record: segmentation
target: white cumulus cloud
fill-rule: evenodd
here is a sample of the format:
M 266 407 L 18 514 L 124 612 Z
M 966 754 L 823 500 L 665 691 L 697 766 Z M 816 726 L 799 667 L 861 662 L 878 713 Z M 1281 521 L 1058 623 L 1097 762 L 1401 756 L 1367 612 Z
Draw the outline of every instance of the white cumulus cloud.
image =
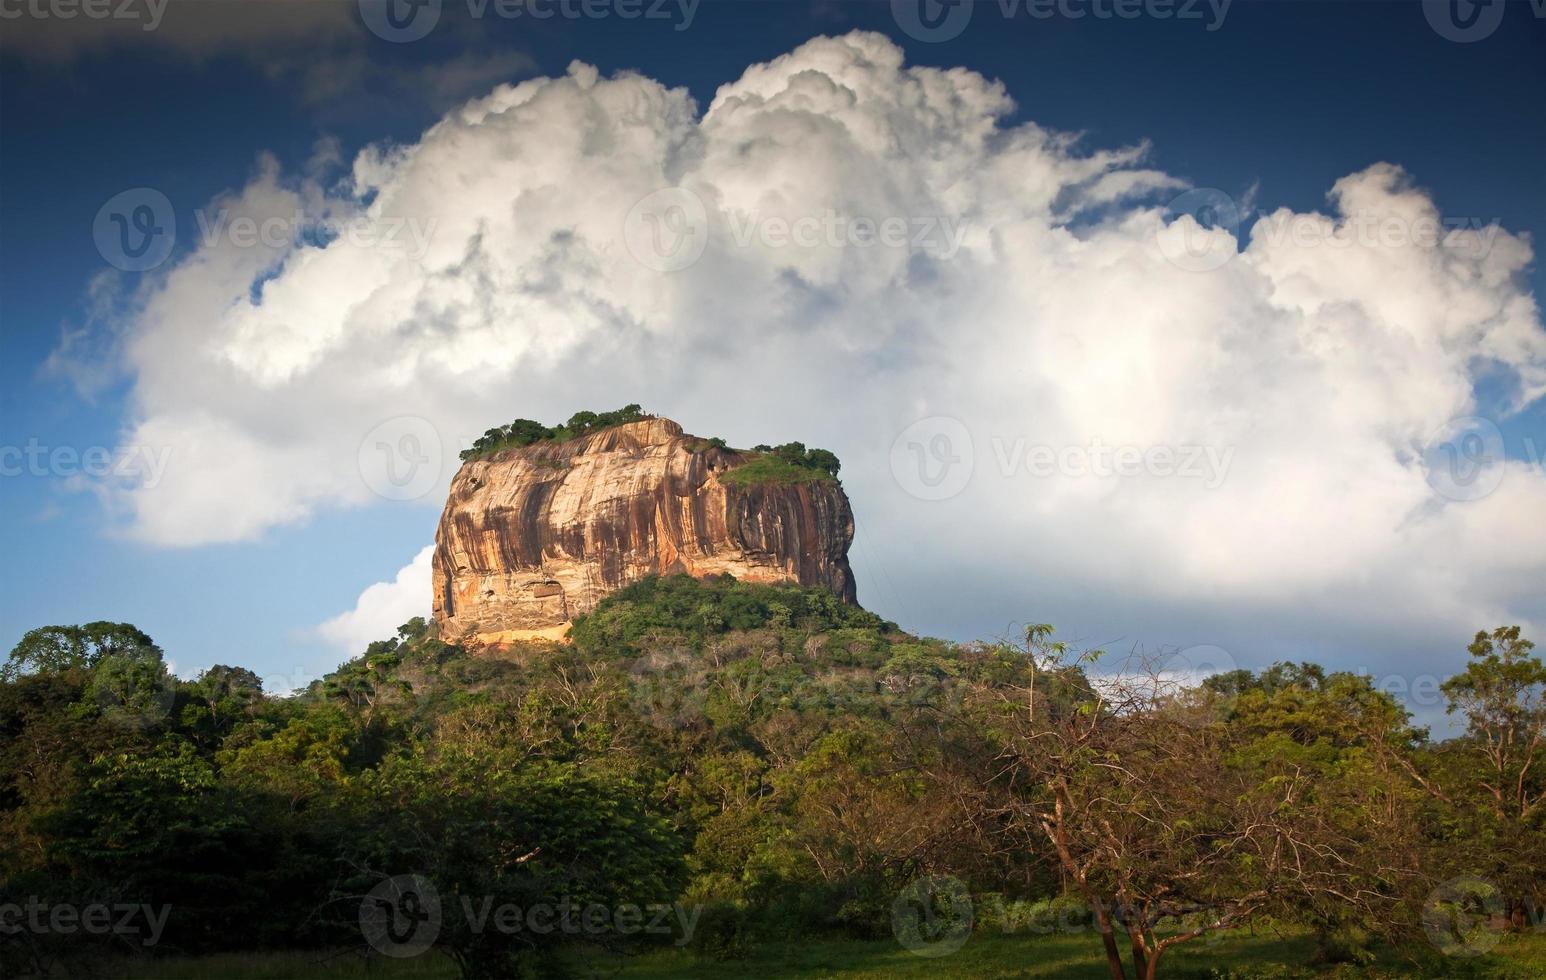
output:
M 425 546 L 407 566 L 398 570 L 393 580 L 374 583 L 361 593 L 354 607 L 320 624 L 316 629 L 322 638 L 348 656 L 357 656 L 372 642 L 394 636 L 398 627 L 417 616 L 428 616 L 430 608 L 432 546 Z
M 909 66 L 886 37 L 860 33 L 813 40 L 723 86 L 707 107 L 647 77 L 574 64 L 564 76 L 503 85 L 449 113 L 413 143 L 365 148 L 341 185 L 262 162 L 250 184 L 217 203 L 233 216 L 328 218 L 338 233 L 254 246 L 215 235 L 165 273 L 144 295 L 121 349 L 135 381 L 130 444 L 176 447 L 162 480 L 123 495 L 136 535 L 163 546 L 242 540 L 330 508 L 374 503 L 408 463 L 435 478 L 421 505 L 437 506 L 460 447 L 489 426 L 521 415 L 547 420 L 633 401 L 737 445 L 797 438 L 838 451 L 860 521 L 860 598 L 897 617 L 1018 616 L 1105 605 L 1114 621 L 1213 634 L 1160 638 L 1215 643 L 1231 624 L 1314 645 L 1333 631 L 1356 642 L 1438 644 L 1503 621 L 1530 620 L 1546 580 L 1546 474 L 1513 461 L 1494 492 L 1468 501 L 1433 492 L 1423 450 L 1452 418 L 1517 411 L 1546 392 L 1546 332 L 1524 276 L 1534 256 L 1526 234 L 1476 222 L 1455 233 L 1435 200 L 1395 163 L 1375 163 L 1329 187 L 1326 213 L 1246 215 L 1236 229 L 1166 212 L 1186 183 L 1151 166 L 1146 145 L 1098 148 L 1031 123 L 1007 123 L 1014 104 L 1002 85 L 968 70 Z M 917 421 L 939 417 L 970 437 L 970 474 L 954 496 L 937 501 L 906 468 L 968 464 L 964 443 L 892 444 Z M 1477 403 L 1482 378 L 1503 379 L 1501 402 Z

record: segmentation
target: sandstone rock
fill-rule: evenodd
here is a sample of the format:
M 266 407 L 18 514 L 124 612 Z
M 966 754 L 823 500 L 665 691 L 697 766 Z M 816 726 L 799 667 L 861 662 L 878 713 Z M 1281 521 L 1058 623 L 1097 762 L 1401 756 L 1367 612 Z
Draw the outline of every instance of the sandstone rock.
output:
M 590 609 L 606 594 L 648 575 L 682 573 L 700 577 L 728 573 L 743 581 L 825 586 L 850 603 L 856 599 L 847 553 L 854 531 L 852 511 L 840 485 L 834 481 L 746 486 L 723 483 L 719 476 L 747 459 L 738 452 L 710 447 L 668 419 L 656 418 L 610 428 L 563 443 L 540 443 L 465 462 L 453 480 L 437 533 L 433 565 L 433 612 L 444 640 L 477 645 L 559 633 L 574 616 Z

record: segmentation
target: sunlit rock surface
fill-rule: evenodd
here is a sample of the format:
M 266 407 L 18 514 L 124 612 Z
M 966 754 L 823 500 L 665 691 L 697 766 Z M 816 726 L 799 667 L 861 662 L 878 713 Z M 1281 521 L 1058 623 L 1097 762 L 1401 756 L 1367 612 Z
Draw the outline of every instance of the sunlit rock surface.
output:
M 853 514 L 841 486 L 835 481 L 744 486 L 722 483 L 719 476 L 745 460 L 742 454 L 709 446 L 668 419 L 656 418 L 611 428 L 563 443 L 538 443 L 465 463 L 453 480 L 437 533 L 433 565 L 433 609 L 443 640 L 474 645 L 559 634 L 572 617 L 590 609 L 606 594 L 650 574 L 731 575 L 744 581 L 825 586 L 850 603 L 856 599 L 847 553 L 854 532 Z

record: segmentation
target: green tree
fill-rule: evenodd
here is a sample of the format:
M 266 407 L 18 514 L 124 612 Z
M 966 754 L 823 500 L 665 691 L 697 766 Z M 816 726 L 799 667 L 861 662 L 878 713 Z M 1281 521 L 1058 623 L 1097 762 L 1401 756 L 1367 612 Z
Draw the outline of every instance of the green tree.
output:
M 1448 756 L 1449 764 L 1429 787 L 1450 804 L 1457 827 L 1452 855 L 1463 855 L 1462 870 L 1488 878 L 1506 893 L 1514 926 L 1522 928 L 1531 913 L 1526 905 L 1534 904 L 1536 916 L 1546 901 L 1546 761 L 1546 667 L 1517 625 L 1478 632 L 1468 648 L 1470 659 L 1465 670 L 1442 684 L 1450 712 L 1466 718 L 1466 735 Z
M 149 636 L 131 624 L 100 621 L 77 626 L 45 626 L 28 631 L 12 650 L 4 667 L 0 669 L 0 679 L 9 680 L 28 673 L 48 673 L 72 669 L 91 670 L 105 657 L 154 651 L 158 660 L 161 653 Z
M 83 787 L 38 822 L 46 837 L 49 861 L 74 880 L 120 883 L 129 899 L 154 906 L 172 906 L 166 939 L 178 947 L 196 949 L 225 946 L 264 911 L 258 873 L 273 850 L 264 834 L 250 824 L 241 800 L 218 784 L 213 769 L 186 743 L 170 743 L 143 757 L 120 754 L 101 757 L 86 768 Z
M 420 756 L 393 759 L 359 782 L 354 804 L 372 816 L 341 853 L 342 867 L 352 870 L 336 897 L 345 916 L 358 909 L 360 897 L 381 881 L 409 873 L 431 880 L 444 904 L 436 945 L 456 961 L 464 978 L 549 975 L 558 967 L 553 955 L 561 945 L 577 941 L 605 944 L 619 941 L 610 913 L 604 924 L 583 919 L 586 907 L 618 908 L 672 902 L 686 878 L 682 842 L 663 819 L 647 813 L 631 787 L 588 776 L 569 765 L 513 769 L 489 765 L 474 754 L 453 753 L 439 758 Z M 550 929 L 501 930 L 487 917 L 506 905 L 530 915 L 533 909 L 546 909 L 540 916 L 563 924 Z
M 1447 680 L 1441 687 L 1449 701 L 1448 711 L 1465 717 L 1468 735 L 1485 767 L 1485 775 L 1479 782 L 1499 816 L 1518 821 L 1528 821 L 1546 800 L 1546 713 L 1546 664 L 1531 653 L 1535 645 L 1521 636 L 1520 626 L 1499 627 L 1490 634 L 1479 631 L 1468 649 L 1471 659 L 1465 671 Z

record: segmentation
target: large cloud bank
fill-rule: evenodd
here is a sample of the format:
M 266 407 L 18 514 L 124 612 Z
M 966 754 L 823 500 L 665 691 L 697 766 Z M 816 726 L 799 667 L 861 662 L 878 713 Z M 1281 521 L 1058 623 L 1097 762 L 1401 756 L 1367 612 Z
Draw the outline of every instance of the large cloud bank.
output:
M 1523 277 L 1533 257 L 1529 238 L 1491 225 L 1447 235 L 1437 206 L 1399 166 L 1379 163 L 1335 183 L 1326 214 L 1273 213 L 1230 230 L 1164 208 L 1186 185 L 1145 165 L 1146 146 L 1093 150 L 1068 135 L 1005 122 L 1013 103 L 1000 85 L 970 71 L 909 67 L 887 38 L 862 33 L 814 40 L 722 87 L 707 109 L 648 78 L 573 65 L 566 76 L 505 85 L 449 114 L 412 145 L 367 148 L 341 182 L 284 173 L 265 160 L 249 185 L 206 210 L 234 217 L 343 221 L 345 233 L 252 243 L 214 234 L 146 290 L 121 348 L 135 380 L 131 444 L 175 448 L 163 480 L 122 494 L 135 535 L 165 546 L 243 540 L 325 509 L 409 496 L 435 506 L 463 441 L 515 415 L 549 419 L 634 401 L 738 445 L 797 438 L 838 451 L 860 517 L 860 596 L 904 620 L 978 602 L 1016 602 L 1002 618 L 1046 612 L 1039 599 L 1094 590 L 1105 604 L 1266 617 L 1312 641 L 1323 624 L 1422 639 L 1528 617 L 1546 579 L 1546 475 L 1523 462 L 1491 462 L 1484 492 L 1436 492 L 1424 449 L 1453 418 L 1519 409 L 1546 392 L 1546 332 Z M 1481 377 L 1500 379 L 1501 404 L 1479 407 L 1473 391 Z

